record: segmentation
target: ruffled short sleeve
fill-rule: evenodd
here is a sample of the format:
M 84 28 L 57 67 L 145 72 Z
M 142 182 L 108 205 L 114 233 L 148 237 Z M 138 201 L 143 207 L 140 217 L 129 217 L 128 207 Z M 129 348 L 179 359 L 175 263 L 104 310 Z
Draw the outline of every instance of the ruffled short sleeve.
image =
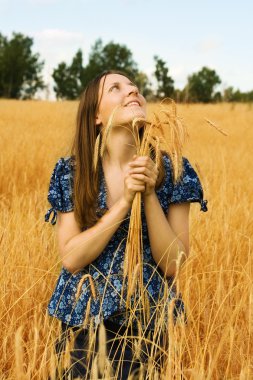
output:
M 52 226 L 56 224 L 57 216 L 57 211 L 64 212 L 68 212 L 73 211 L 74 207 L 72 198 L 73 190 L 73 177 L 74 165 L 70 156 L 66 158 L 60 158 L 57 162 L 52 173 L 49 186 L 48 195 L 48 200 L 52 207 L 49 209 L 45 215 L 45 221 L 47 222 L 51 222 Z M 53 212 L 53 217 L 50 221 L 50 217 Z
M 208 211 L 207 206 L 208 201 L 203 199 L 203 189 L 201 183 L 197 174 L 189 162 L 187 158 L 183 157 L 183 170 L 182 175 L 179 181 L 174 185 L 172 193 L 169 200 L 169 203 L 197 202 L 199 202 L 201 206 L 200 210 L 205 212 Z

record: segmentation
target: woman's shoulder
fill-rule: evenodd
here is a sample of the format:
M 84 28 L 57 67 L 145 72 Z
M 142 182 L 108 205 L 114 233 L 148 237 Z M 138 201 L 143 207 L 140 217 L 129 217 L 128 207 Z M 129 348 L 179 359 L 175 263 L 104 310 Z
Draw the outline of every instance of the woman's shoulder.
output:
M 188 158 L 182 155 L 182 159 L 181 163 L 182 167 L 181 173 L 175 182 L 186 181 L 188 180 L 186 179 L 190 177 L 192 178 L 196 181 L 198 177 L 196 171 L 193 167 Z M 172 180 L 173 166 L 172 161 L 170 156 L 167 152 L 163 152 L 162 155 L 163 160 L 167 174 L 169 174 L 170 175 Z
M 172 161 L 170 155 L 166 151 L 162 151 L 162 156 L 164 164 L 167 166 L 171 169 L 172 169 Z M 182 156 L 182 164 L 183 170 L 188 170 L 186 169 L 192 168 L 192 167 L 188 158 L 184 156 Z
M 59 158 L 55 165 L 51 178 L 51 184 L 54 190 L 58 191 L 60 193 L 72 193 L 73 189 L 73 179 L 75 168 L 75 161 L 74 156 L 65 156 L 67 157 L 63 157 Z
M 57 161 L 55 165 L 54 170 L 57 174 L 71 173 L 75 170 L 75 165 L 76 165 L 74 156 L 67 156 L 65 157 L 60 157 Z
M 68 156 L 66 157 L 62 157 L 58 159 L 54 167 L 50 180 L 48 192 L 48 200 L 52 207 L 48 211 L 45 216 L 45 221 L 48 222 L 51 214 L 54 211 L 54 215 L 50 223 L 55 225 L 57 216 L 57 211 L 66 212 L 73 211 L 74 206 L 72 197 L 73 191 L 73 178 L 75 163 L 74 156 Z
M 171 159 L 168 153 L 166 152 L 162 154 L 165 167 L 166 171 L 166 180 L 165 182 L 171 192 L 169 202 L 171 203 L 194 202 L 199 202 L 201 205 L 201 211 L 207 211 L 207 200 L 203 200 L 203 190 L 201 182 L 199 177 L 196 171 L 191 164 L 188 158 L 184 156 L 182 158 L 182 168 L 181 173 L 177 179 L 177 180 L 173 182 L 173 168 Z

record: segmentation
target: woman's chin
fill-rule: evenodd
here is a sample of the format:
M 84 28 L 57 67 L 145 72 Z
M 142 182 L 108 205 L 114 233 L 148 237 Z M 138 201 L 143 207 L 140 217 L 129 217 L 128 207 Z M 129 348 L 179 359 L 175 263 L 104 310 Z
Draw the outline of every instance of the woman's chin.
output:
M 130 127 L 134 125 L 134 124 L 139 125 L 140 125 L 141 128 L 146 119 L 146 114 L 143 112 L 135 112 L 135 113 L 131 115 L 131 117 L 122 118 L 116 119 L 113 121 L 113 126 L 128 126 Z M 143 123 L 140 122 L 143 121 Z
M 133 116 L 129 119 L 129 123 L 134 123 L 142 120 L 145 121 L 146 119 L 146 114 L 142 112 L 136 112 L 135 115 L 131 115 Z

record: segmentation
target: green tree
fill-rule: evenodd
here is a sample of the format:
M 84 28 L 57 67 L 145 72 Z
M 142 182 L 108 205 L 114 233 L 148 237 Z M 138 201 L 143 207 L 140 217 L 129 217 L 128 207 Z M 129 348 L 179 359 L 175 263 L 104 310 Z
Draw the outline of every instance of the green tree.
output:
M 150 81 L 149 81 L 148 77 L 144 72 L 140 71 L 135 75 L 134 81 L 136 85 L 137 85 L 141 94 L 148 100 L 149 100 L 153 99 L 154 95 L 152 90 Z
M 234 88 L 232 86 L 225 88 L 225 89 L 223 93 L 223 99 L 225 102 L 229 102 L 234 101 Z
M 239 89 L 235 90 L 233 90 L 235 89 L 231 86 L 225 89 L 223 93 L 223 100 L 229 102 L 252 102 L 253 100 L 253 91 L 247 92 L 241 92 Z
M 221 81 L 215 70 L 210 69 L 207 67 L 203 67 L 199 72 L 195 73 L 188 77 L 187 90 L 188 100 L 194 102 L 201 102 L 205 103 L 212 102 L 214 99 L 215 89 L 217 85 L 221 83 Z
M 253 102 L 253 90 L 251 91 L 250 91 L 246 93 L 247 95 L 247 101 L 249 102 Z
M 83 58 L 81 50 L 78 50 L 76 54 L 73 58 L 72 62 L 69 66 L 64 62 L 60 63 L 56 69 L 55 68 L 52 75 L 55 82 L 54 90 L 56 94 L 57 98 L 66 99 L 74 99 L 78 98 L 78 97 L 81 92 L 83 88 L 83 79 L 84 73 L 83 62 Z
M 103 46 L 103 43 L 101 39 L 97 39 L 91 49 L 89 56 L 89 61 L 86 67 L 85 66 L 83 85 L 86 86 L 89 81 L 101 72 L 110 69 L 115 70 L 119 70 L 124 72 L 132 78 L 134 78 L 138 72 L 138 68 L 136 63 L 133 59 L 132 51 L 126 47 L 128 46 L 115 43 L 112 41 L 107 44 Z
M 154 75 L 156 79 L 158 87 L 157 88 L 156 94 L 157 98 L 170 97 L 173 95 L 174 89 L 174 80 L 168 75 L 169 71 L 169 70 L 166 65 L 166 62 L 161 59 L 157 56 L 154 56 L 155 64 L 155 70 Z
M 176 102 L 177 103 L 186 102 L 187 94 L 185 91 L 185 89 L 181 90 L 182 89 L 175 89 L 173 95 L 173 97 Z
M 26 99 L 32 98 L 39 89 L 45 88 L 41 74 L 45 62 L 40 61 L 39 53 L 32 53 L 33 39 L 18 33 L 13 33 L 12 37 L 9 41 L 7 38 L 0 34 L 0 97 L 17 99 L 21 98 Z
M 212 101 L 218 103 L 222 101 L 223 99 L 222 100 L 222 95 L 220 91 L 218 91 L 214 93 Z
M 97 75 L 103 71 L 110 69 L 123 71 L 133 79 L 138 73 L 137 65 L 133 59 L 132 52 L 124 45 L 122 45 L 111 42 L 104 46 L 102 40 L 98 39 L 91 48 L 88 64 L 83 66 L 82 54 L 80 50 L 76 54 L 70 66 L 63 62 L 59 64 L 57 68 L 53 72 L 53 76 L 55 83 L 54 89 L 58 98 L 75 99 L 79 96 L 81 92 L 92 79 Z M 144 85 L 143 79 L 142 84 Z

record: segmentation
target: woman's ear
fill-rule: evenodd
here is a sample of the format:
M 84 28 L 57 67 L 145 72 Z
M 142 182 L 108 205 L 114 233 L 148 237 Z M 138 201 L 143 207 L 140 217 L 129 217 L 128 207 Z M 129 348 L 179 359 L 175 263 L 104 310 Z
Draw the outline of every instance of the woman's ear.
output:
M 102 122 L 100 118 L 98 117 L 100 116 L 96 116 L 96 125 L 98 125 L 102 124 Z

